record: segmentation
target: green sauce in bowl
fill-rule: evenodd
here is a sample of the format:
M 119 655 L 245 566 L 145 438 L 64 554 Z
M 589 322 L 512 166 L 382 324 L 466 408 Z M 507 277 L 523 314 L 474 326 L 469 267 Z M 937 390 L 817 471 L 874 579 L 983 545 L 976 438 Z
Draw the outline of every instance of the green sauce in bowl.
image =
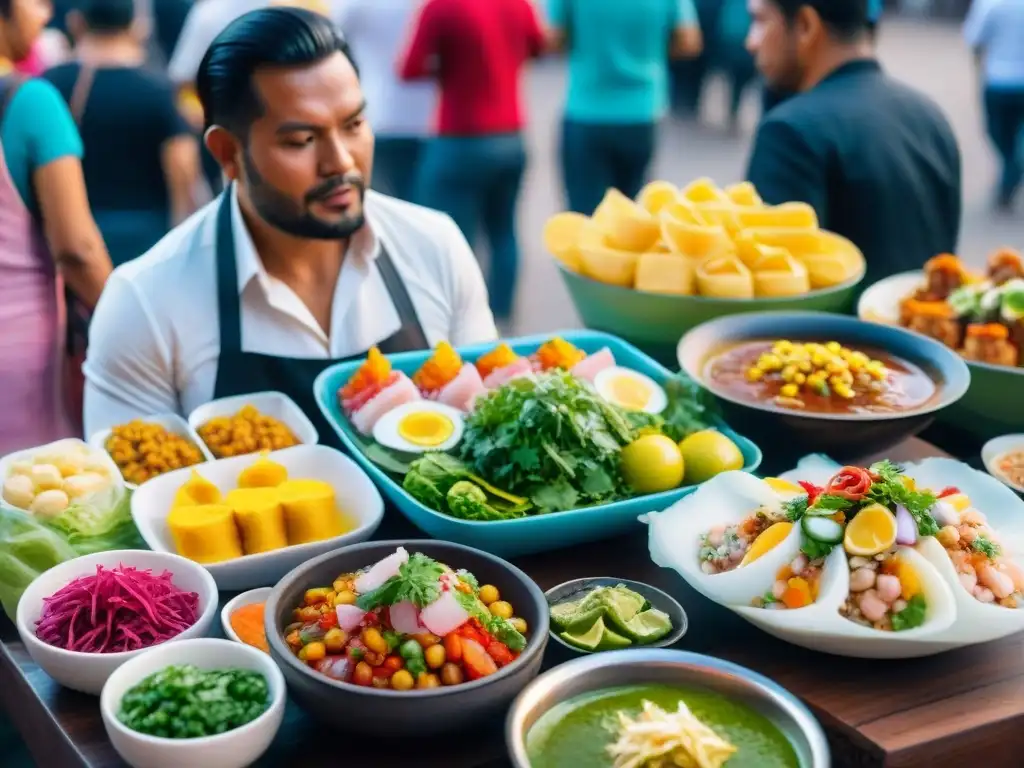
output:
M 531 768 L 564 768 L 568 766 L 586 766 L 590 768 L 611 768 L 613 761 L 606 748 L 616 740 L 615 716 L 620 710 L 634 717 L 640 712 L 643 700 L 649 701 L 667 711 L 674 712 L 683 700 L 696 717 L 738 748 L 727 763 L 728 768 L 799 768 L 800 762 L 793 747 L 784 734 L 768 719 L 751 708 L 712 691 L 655 685 L 612 688 L 585 694 L 559 704 L 543 715 L 528 732 L 526 742 Z

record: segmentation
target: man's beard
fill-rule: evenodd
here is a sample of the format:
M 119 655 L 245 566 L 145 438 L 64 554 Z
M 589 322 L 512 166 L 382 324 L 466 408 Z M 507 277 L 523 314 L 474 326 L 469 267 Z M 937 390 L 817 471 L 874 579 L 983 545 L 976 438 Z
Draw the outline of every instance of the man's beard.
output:
M 332 177 L 306 194 L 305 206 L 299 206 L 262 177 L 247 149 L 243 154 L 248 196 L 258 215 L 272 226 L 295 237 L 310 239 L 339 240 L 348 238 L 364 225 L 365 182 L 361 176 L 354 174 Z M 310 203 L 327 198 L 344 185 L 349 185 L 356 189 L 359 197 L 359 207 L 357 212 L 336 222 L 328 222 L 314 216 L 307 207 Z

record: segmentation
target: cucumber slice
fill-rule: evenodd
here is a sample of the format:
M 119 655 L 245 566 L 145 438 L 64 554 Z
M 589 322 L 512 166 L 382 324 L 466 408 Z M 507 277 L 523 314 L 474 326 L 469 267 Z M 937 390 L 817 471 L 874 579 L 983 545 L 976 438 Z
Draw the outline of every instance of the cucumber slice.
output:
M 844 526 L 829 518 L 817 516 L 805 516 L 801 522 L 803 533 L 809 538 L 822 543 L 831 544 L 837 544 L 843 540 L 844 532 Z

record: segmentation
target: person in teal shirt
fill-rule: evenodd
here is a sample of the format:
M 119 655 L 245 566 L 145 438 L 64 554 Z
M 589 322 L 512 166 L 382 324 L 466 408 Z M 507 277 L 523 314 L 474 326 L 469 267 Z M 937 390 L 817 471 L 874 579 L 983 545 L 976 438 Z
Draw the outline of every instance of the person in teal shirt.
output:
M 702 40 L 692 0 L 547 0 L 547 12 L 552 31 L 552 47 L 567 52 L 569 81 L 561 141 L 561 164 L 569 209 L 591 215 L 608 188 L 613 187 L 634 198 L 643 185 L 655 149 L 657 126 L 667 109 L 669 96 L 669 58 L 695 57 L 702 51 Z

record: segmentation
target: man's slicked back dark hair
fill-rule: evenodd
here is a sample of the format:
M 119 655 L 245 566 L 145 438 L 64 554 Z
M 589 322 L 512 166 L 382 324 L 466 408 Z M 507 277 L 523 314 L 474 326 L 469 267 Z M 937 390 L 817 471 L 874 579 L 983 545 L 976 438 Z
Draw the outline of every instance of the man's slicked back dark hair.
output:
M 196 82 L 197 95 L 203 107 L 207 127 L 217 124 L 242 136 L 263 110 L 253 82 L 254 71 L 263 66 L 298 67 L 313 65 L 341 51 L 356 68 L 351 51 L 337 27 L 326 17 L 304 9 L 289 7 L 272 7 L 249 12 L 232 22 L 213 42 L 203 58 L 198 71 Z
M 844 42 L 850 41 L 869 30 L 868 0 L 771 0 L 777 5 L 788 20 L 793 20 L 802 6 L 809 6 L 815 9 L 833 36 Z

